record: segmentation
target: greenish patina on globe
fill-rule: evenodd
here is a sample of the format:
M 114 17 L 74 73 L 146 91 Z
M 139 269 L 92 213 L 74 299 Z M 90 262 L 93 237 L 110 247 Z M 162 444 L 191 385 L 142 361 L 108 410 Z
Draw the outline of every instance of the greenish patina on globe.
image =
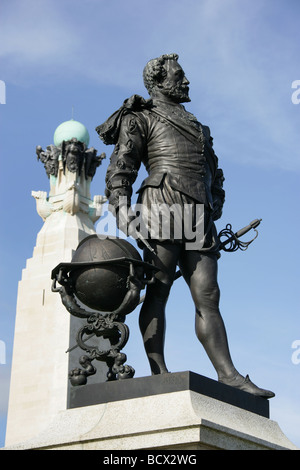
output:
M 63 141 L 67 141 L 75 138 L 79 141 L 83 143 L 88 147 L 90 138 L 89 134 L 86 127 L 78 121 L 71 119 L 60 124 L 56 129 L 54 133 L 54 142 L 55 146 L 59 146 Z

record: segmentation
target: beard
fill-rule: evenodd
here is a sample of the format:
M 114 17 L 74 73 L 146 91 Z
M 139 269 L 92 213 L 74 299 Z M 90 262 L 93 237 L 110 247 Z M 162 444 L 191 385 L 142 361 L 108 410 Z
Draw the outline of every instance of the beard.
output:
M 164 87 L 161 91 L 163 92 L 162 93 L 169 97 L 174 101 L 178 103 L 190 102 L 191 101 L 189 97 L 189 88 L 188 86 L 180 85 L 176 85 L 174 86 Z

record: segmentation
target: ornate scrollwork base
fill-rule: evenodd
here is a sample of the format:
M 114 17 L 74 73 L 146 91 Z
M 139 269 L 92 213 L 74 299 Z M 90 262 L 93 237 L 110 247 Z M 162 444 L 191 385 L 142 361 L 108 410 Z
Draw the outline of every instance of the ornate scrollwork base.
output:
M 106 362 L 108 367 L 107 378 L 109 381 L 134 377 L 135 370 L 131 366 L 123 364 L 127 361 L 126 355 L 120 352 L 127 343 L 129 336 L 129 327 L 124 323 L 124 319 L 117 317 L 117 321 L 113 314 L 103 315 L 93 313 L 87 320 L 87 324 L 80 328 L 76 338 L 78 346 L 89 354 L 88 356 L 82 356 L 79 361 L 85 370 L 77 369 L 70 372 L 69 377 L 71 381 L 72 385 L 77 385 L 78 375 L 80 375 L 80 381 L 84 382 L 81 377 L 82 373 L 86 378 L 96 373 L 96 370 L 91 363 L 94 359 Z M 88 340 L 92 337 L 108 339 L 110 344 L 110 348 L 101 350 L 95 345 L 88 344 Z

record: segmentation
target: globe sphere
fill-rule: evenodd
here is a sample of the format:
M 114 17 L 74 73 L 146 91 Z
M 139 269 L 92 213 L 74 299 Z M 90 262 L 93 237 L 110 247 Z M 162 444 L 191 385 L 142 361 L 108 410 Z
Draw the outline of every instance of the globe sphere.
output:
M 75 138 L 79 141 L 83 143 L 88 147 L 90 138 L 89 134 L 86 127 L 78 121 L 72 119 L 64 122 L 58 126 L 54 133 L 54 145 L 59 146 L 63 141 L 67 141 Z
M 75 267 L 72 271 L 71 276 L 75 295 L 86 307 L 104 312 L 111 312 L 117 309 L 121 304 L 128 290 L 128 285 L 127 281 L 129 273 L 129 265 L 122 263 L 115 263 L 111 264 L 85 266 L 81 268 Z M 142 260 L 137 250 L 126 240 L 114 238 L 102 238 L 97 235 L 92 235 L 83 240 L 77 248 L 72 259 L 72 263 L 82 262 L 86 263 L 116 260 L 120 258 L 128 258 L 140 261 Z

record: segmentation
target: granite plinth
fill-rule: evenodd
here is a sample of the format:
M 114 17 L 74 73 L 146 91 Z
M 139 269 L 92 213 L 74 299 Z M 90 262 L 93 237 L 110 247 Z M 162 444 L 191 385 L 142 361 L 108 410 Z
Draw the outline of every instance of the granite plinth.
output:
M 74 408 L 130 399 L 175 392 L 190 390 L 251 412 L 267 418 L 269 418 L 269 401 L 265 399 L 236 389 L 211 379 L 189 371 L 171 373 L 130 379 L 93 384 L 89 384 L 71 388 L 68 400 L 68 408 Z
M 283 433 L 277 423 L 268 418 L 191 390 L 182 390 L 86 406 L 69 409 L 60 412 L 50 426 L 46 426 L 40 434 L 30 440 L 5 448 L 5 450 L 66 450 L 141 451 L 148 452 L 168 450 L 177 451 L 206 450 L 298 450 Z

